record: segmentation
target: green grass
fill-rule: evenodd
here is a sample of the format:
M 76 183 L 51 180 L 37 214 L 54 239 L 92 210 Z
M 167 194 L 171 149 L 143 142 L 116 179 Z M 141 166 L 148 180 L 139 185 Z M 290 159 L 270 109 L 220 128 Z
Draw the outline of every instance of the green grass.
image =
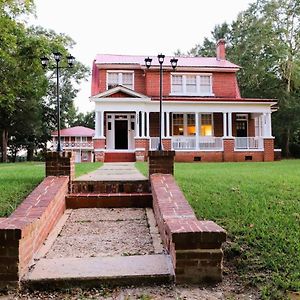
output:
M 20 202 L 42 181 L 45 175 L 45 167 L 44 163 L 28 162 L 23 163 L 18 163 L 0 164 L 0 217 L 8 216 L 12 213 Z M 81 164 L 76 164 L 75 169 L 76 177 L 94 170 L 100 167 L 101 163 L 83 163 Z
M 280 162 L 264 163 L 179 163 L 175 164 L 175 178 L 199 218 L 214 220 L 228 231 L 229 243 L 225 249 L 226 259 L 231 261 L 237 268 L 238 272 L 245 282 L 260 287 L 263 299 L 279 299 L 283 296 L 283 292 L 289 290 L 300 291 L 300 160 L 285 160 Z M 147 169 L 146 164 L 138 163 L 137 167 L 146 175 Z

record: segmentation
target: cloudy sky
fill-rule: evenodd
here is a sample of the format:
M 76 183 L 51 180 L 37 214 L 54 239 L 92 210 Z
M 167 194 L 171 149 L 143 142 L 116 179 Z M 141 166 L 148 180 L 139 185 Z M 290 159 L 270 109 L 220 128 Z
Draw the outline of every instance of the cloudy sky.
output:
M 81 62 L 91 67 L 94 58 L 97 53 L 110 54 L 123 54 L 156 55 L 160 53 L 171 56 L 178 48 L 184 52 L 190 49 L 196 44 L 202 42 L 204 37 L 208 36 L 215 25 L 225 21 L 230 22 L 235 19 L 239 12 L 246 9 L 253 0 L 211 0 L 207 1 L 197 0 L 154 0 L 150 1 L 142 0 L 53 0 L 49 1 L 41 0 L 35 0 L 37 18 L 29 22 L 54 30 L 59 33 L 66 33 L 74 39 L 77 44 L 70 52 Z M 80 93 L 74 103 L 81 112 L 92 111 L 93 106 L 88 99 L 90 92 L 90 77 L 88 82 L 82 84 Z

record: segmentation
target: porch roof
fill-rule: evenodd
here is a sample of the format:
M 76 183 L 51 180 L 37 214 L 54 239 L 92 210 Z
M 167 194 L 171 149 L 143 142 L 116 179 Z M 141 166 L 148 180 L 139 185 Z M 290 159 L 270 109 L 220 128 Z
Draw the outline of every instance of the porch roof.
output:
M 92 137 L 95 135 L 95 131 L 96 130 L 81 126 L 74 126 L 76 127 L 67 128 L 60 130 L 60 135 L 63 136 L 77 136 Z M 51 134 L 51 136 L 57 136 L 58 134 L 58 132 L 57 131 L 53 131 Z

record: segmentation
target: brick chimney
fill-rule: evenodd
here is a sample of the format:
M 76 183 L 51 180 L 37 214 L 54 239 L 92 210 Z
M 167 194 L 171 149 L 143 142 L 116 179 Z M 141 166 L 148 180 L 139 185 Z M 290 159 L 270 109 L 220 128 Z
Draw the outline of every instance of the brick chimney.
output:
M 217 42 L 216 49 L 216 54 L 217 60 L 224 60 L 226 59 L 226 55 L 225 46 L 226 43 L 225 39 L 221 39 Z

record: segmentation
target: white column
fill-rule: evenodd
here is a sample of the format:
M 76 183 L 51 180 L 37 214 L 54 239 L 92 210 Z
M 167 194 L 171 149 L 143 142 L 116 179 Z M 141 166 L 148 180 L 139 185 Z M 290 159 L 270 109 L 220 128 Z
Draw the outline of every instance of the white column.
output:
M 223 137 L 227 137 L 227 113 L 223 112 Z
M 166 134 L 169 139 L 170 135 L 170 112 L 167 112 L 166 115 L 166 119 L 167 117 L 166 122 L 166 128 L 167 126 L 166 130 Z
M 135 122 L 136 120 L 135 127 L 135 138 L 138 138 L 139 136 L 139 111 L 136 111 L 136 116 L 135 120 L 136 118 Z
M 150 137 L 150 118 L 149 120 L 150 116 L 150 112 L 146 112 L 146 136 L 149 137 Z
M 232 114 L 230 111 L 228 114 L 228 136 L 231 137 L 232 137 Z
M 97 138 L 101 136 L 100 129 L 100 112 L 97 111 L 95 114 L 95 138 Z
M 141 137 L 145 137 L 145 113 L 146 112 L 142 111 L 142 121 L 141 119 L 142 124 L 141 128 L 142 130 Z
M 196 145 L 196 149 L 199 149 L 199 113 L 195 113 L 195 131 Z
M 100 136 L 103 137 L 104 137 L 104 113 L 102 110 L 100 113 L 100 121 L 99 119 L 100 127 Z
M 263 127 L 264 135 L 262 136 L 266 137 L 270 137 L 272 136 L 271 119 L 271 113 L 265 113 L 264 116 L 264 121 L 263 125 L 264 125 Z

